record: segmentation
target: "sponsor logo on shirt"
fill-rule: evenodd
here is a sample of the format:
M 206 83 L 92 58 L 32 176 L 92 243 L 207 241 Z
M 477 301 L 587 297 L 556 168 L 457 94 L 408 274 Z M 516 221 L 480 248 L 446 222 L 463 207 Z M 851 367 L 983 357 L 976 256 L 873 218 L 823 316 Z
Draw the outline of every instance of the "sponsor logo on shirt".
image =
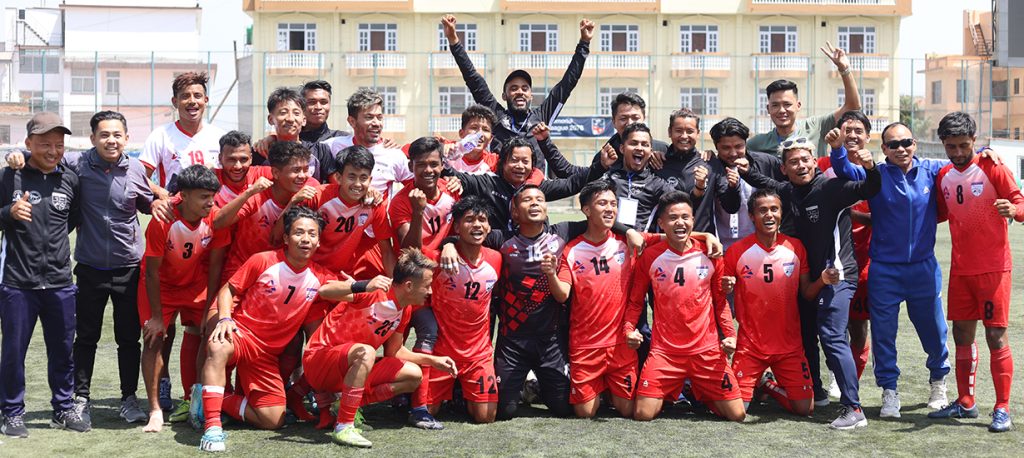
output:
M 747 279 L 748 279 L 752 278 L 754 274 L 752 270 L 748 265 L 744 265 L 742 269 L 740 274 L 742 278 Z
M 168 251 L 174 251 L 174 244 L 173 240 L 169 239 L 168 239 L 165 245 L 165 249 Z
M 445 289 L 452 291 L 457 287 L 453 278 L 449 277 L 445 280 L 444 285 Z
M 264 288 L 264 293 L 267 294 L 272 294 L 276 292 L 276 288 L 275 281 L 273 280 L 269 280 L 266 284 Z
M 667 279 L 667 275 L 665 271 L 660 267 L 657 267 L 654 274 L 654 279 L 657 281 L 663 281 Z
M 783 264 L 783 271 L 786 277 L 790 277 L 793 273 L 795 269 L 795 263 L 793 262 L 787 262 Z
M 983 191 L 984 186 L 983 182 L 972 182 L 971 185 L 971 191 L 974 196 L 977 197 L 981 195 Z
M 585 267 L 579 260 L 575 261 L 574 262 L 573 269 L 572 267 L 573 272 L 578 274 L 583 272 L 585 269 Z

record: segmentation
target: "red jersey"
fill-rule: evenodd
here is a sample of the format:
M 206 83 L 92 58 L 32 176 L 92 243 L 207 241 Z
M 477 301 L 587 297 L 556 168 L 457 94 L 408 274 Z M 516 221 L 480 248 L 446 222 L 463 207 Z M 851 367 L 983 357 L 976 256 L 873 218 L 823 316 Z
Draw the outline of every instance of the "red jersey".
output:
M 802 351 L 798 297 L 800 285 L 800 275 L 809 273 L 805 249 L 797 239 L 778 234 L 776 244 L 766 248 L 758 242 L 756 235 L 752 234 L 733 244 L 727 251 L 724 258 L 724 275 L 736 277 L 735 296 L 735 311 L 739 327 L 737 347 L 753 349 L 763 355 L 776 355 Z
M 240 332 L 248 334 L 255 344 L 273 354 L 278 354 L 295 336 L 301 326 L 311 318 L 319 318 L 318 312 L 310 313 L 314 302 L 318 300 L 318 289 L 329 281 L 336 280 L 334 275 L 321 266 L 313 262 L 298 271 L 287 263 L 283 250 L 260 252 L 249 258 L 230 279 L 229 283 L 240 296 L 239 304 L 233 312 L 232 317 Z
M 854 255 L 860 269 L 866 269 L 870 258 L 869 253 L 871 234 L 871 226 L 862 224 L 855 219 L 851 218 L 852 228 L 852 237 L 854 244 Z M 824 175 L 830 178 L 836 178 L 837 176 L 831 165 L 830 158 L 826 156 L 818 159 L 818 167 Z M 851 209 L 860 212 L 870 214 L 871 212 L 868 201 L 860 201 L 852 206 Z
M 426 206 L 423 210 L 422 239 L 423 251 L 438 252 L 442 241 L 449 234 L 452 224 L 451 210 L 460 197 L 447 192 L 447 180 L 439 179 L 437 185 L 440 192 L 437 198 L 432 201 L 428 200 Z M 415 188 L 411 186 L 406 186 L 392 198 L 389 210 L 391 225 L 396 228 L 403 224 L 411 222 L 412 217 L 412 210 L 409 195 L 410 191 Z M 401 240 L 394 242 L 395 250 L 399 251 Z
M 357 294 L 353 303 L 342 302 L 329 312 L 307 343 L 306 352 L 311 352 L 323 348 L 333 347 L 349 343 L 359 343 L 378 348 L 395 332 L 405 333 L 413 307 L 409 306 L 399 308 L 393 296 L 380 290 L 369 293 Z
M 439 334 L 434 353 L 448 356 L 457 361 L 473 361 L 490 356 L 493 352 L 490 333 L 491 295 L 500 273 L 502 260 L 500 252 L 484 247 L 481 251 L 481 259 L 478 265 L 472 265 L 460 256 L 459 273 L 452 275 L 441 269 L 435 270 L 432 285 L 431 305 L 438 323 Z
M 220 230 L 213 230 L 213 221 L 217 212 L 216 208 L 194 226 L 183 219 L 176 205 L 173 209 L 175 218 L 174 222 L 166 223 L 156 218 L 151 219 L 146 229 L 146 245 L 144 257 L 157 257 L 162 258 L 159 272 L 161 295 L 169 295 L 163 301 L 169 303 L 192 303 L 197 297 L 187 298 L 175 296 L 175 292 L 185 292 L 191 295 L 193 291 L 198 291 L 198 285 L 203 285 L 202 295 L 206 294 L 205 287 L 208 279 L 209 251 L 229 245 L 231 240 L 229 231 L 225 228 Z M 146 263 L 145 258 L 142 262 L 143 270 Z
M 667 242 L 662 242 L 646 249 L 636 263 L 629 292 L 627 309 L 623 327 L 624 332 L 632 332 L 645 304 L 645 296 L 650 288 L 654 293 L 653 310 L 654 320 L 651 348 L 670 355 L 694 355 L 717 348 L 719 344 L 719 329 L 725 337 L 735 337 L 731 313 L 720 283 L 724 268 L 722 258 L 712 259 L 705 254 L 706 248 L 703 242 L 692 240 L 692 246 L 684 252 L 678 252 L 672 249 Z
M 222 278 L 229 278 L 251 256 L 257 253 L 273 249 L 270 240 L 273 226 L 282 214 L 287 202 L 278 203 L 273 200 L 272 190 L 268 189 L 250 198 L 243 204 L 237 215 L 237 221 L 233 228 L 234 239 L 225 261 Z
M 261 177 L 273 180 L 271 168 L 267 166 L 250 166 L 242 182 L 235 183 L 228 179 L 227 174 L 223 169 L 215 169 L 214 171 L 222 185 L 215 197 L 215 202 L 217 206 L 224 207 L 227 203 L 236 198 L 240 195 Z
M 569 242 L 562 251 L 557 274 L 560 281 L 571 284 L 573 292 L 570 306 L 569 325 L 570 349 L 575 350 L 583 349 L 608 348 L 625 341 L 623 333 L 619 332 L 625 311 L 627 286 L 631 278 L 631 265 L 635 260 L 629 254 L 625 236 L 608 232 L 604 241 L 594 244 L 581 235 Z M 661 237 L 652 235 L 648 243 L 654 243 Z
M 314 260 L 334 272 L 344 271 L 350 273 L 356 272 L 356 265 L 367 261 L 366 256 L 370 253 L 379 258 L 379 252 L 372 249 L 374 245 L 393 236 L 385 205 L 367 206 L 360 203 L 348 203 L 339 196 L 339 184 L 328 184 L 320 187 L 316 196 L 305 204 L 317 209 L 327 224 L 320 238 L 320 246 L 314 255 Z
M 977 154 L 963 170 L 949 164 L 940 171 L 936 179 L 936 188 L 941 190 L 941 195 L 937 200 L 940 220 L 948 218 L 952 242 L 950 275 L 975 275 L 987 273 L 1008 271 L 1012 269 L 1012 259 L 1008 237 L 1007 220 L 999 215 L 994 206 L 995 199 L 1009 199 L 1016 207 L 1015 221 L 1024 221 L 1024 199 L 1009 169 L 1004 165 L 997 165 L 989 158 L 982 158 Z

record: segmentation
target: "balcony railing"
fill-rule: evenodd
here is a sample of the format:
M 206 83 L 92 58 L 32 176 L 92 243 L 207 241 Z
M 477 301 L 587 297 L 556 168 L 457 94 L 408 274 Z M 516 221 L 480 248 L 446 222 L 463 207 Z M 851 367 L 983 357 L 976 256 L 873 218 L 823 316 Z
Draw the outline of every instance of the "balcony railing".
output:
M 731 68 L 731 60 L 730 56 L 706 54 L 682 54 L 672 56 L 672 70 L 691 70 L 698 71 L 702 70 L 715 71 L 729 71 Z
M 438 52 L 432 54 L 430 64 L 432 69 L 458 69 L 458 67 L 453 56 L 448 52 Z M 471 61 L 475 67 L 479 70 L 487 68 L 488 58 L 487 54 L 472 52 L 469 55 Z
M 384 115 L 383 132 L 405 132 L 406 128 L 405 123 L 405 116 L 401 115 Z
M 890 123 L 889 118 L 885 117 L 869 117 L 871 124 L 871 132 L 876 133 L 880 135 L 883 129 Z
M 826 6 L 833 5 L 869 5 L 873 6 L 896 5 L 895 0 L 751 0 L 751 4 L 786 5 L 822 5 Z
M 348 53 L 346 56 L 346 62 L 347 68 L 352 69 L 368 70 L 377 69 L 406 69 L 406 55 L 397 53 L 360 52 L 358 53 Z
M 764 133 L 769 131 L 775 127 L 771 120 L 769 115 L 765 114 L 757 117 L 754 123 L 754 131 L 752 134 Z
M 278 52 L 266 54 L 265 61 L 265 65 L 267 69 L 300 69 L 315 70 L 323 68 L 323 58 L 322 54 L 315 52 Z
M 769 71 L 797 71 L 806 72 L 808 69 L 808 58 L 805 56 L 790 54 L 763 54 L 753 56 L 752 60 L 753 70 L 762 72 Z
M 875 72 L 890 72 L 890 58 L 886 56 L 876 55 L 851 55 L 850 58 L 851 69 L 854 71 Z
M 586 68 L 590 69 L 605 70 L 650 70 L 650 55 L 631 53 L 602 53 L 594 55 L 587 59 Z
M 724 119 L 724 116 L 716 114 L 714 115 L 701 115 L 700 120 L 701 124 L 700 129 L 703 132 L 710 132 L 711 127 Z
M 508 66 L 510 70 L 519 69 L 565 69 L 571 60 L 571 54 L 563 53 L 524 53 L 520 54 L 510 54 L 508 57 Z
M 435 115 L 431 117 L 429 128 L 430 133 L 441 132 L 458 132 L 461 128 L 461 115 Z

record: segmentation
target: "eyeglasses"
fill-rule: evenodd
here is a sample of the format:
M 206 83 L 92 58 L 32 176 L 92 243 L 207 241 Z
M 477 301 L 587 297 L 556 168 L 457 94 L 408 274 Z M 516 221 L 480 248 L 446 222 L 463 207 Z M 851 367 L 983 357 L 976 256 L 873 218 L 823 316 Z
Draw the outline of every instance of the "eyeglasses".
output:
M 795 146 L 798 146 L 810 144 L 810 141 L 805 137 L 799 137 L 794 139 L 785 141 L 780 144 L 785 149 L 789 149 Z
M 900 140 L 892 140 L 884 143 L 883 145 L 890 150 L 894 150 L 900 148 L 908 148 L 913 145 L 915 140 L 912 138 L 907 138 Z

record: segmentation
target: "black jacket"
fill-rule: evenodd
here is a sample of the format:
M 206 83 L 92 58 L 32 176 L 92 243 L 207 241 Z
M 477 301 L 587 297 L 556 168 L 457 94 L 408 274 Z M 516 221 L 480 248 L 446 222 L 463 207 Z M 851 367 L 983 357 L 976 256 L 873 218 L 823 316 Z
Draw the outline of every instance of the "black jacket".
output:
M 325 121 L 319 128 L 310 130 L 303 130 L 300 134 L 300 140 L 307 142 L 320 142 L 331 138 L 350 135 L 348 132 L 330 129 Z
M 822 271 L 830 264 L 841 271 L 841 279 L 857 281 L 859 270 L 854 254 L 854 247 L 849 207 L 861 200 L 868 200 L 881 190 L 881 176 L 878 169 L 866 170 L 867 178 L 863 181 L 853 181 L 839 178 L 829 179 L 819 171 L 815 171 L 815 176 L 808 185 L 796 186 L 787 181 L 783 182 L 773 180 L 753 171 L 747 175 L 751 178 L 751 185 L 760 188 L 768 187 L 776 190 L 782 199 L 783 207 L 783 219 L 780 229 L 784 234 L 798 238 L 805 246 L 812 280 L 818 280 Z
M 738 189 L 729 187 L 726 177 L 722 174 L 716 172 L 703 160 L 695 149 L 688 152 L 680 152 L 670 146 L 666 154 L 666 158 L 663 168 L 653 172 L 667 181 L 670 185 L 688 193 L 693 201 L 695 224 L 693 230 L 716 234 L 714 219 L 714 203 L 716 198 L 728 213 L 735 213 L 739 210 L 740 200 Z M 708 169 L 707 187 L 702 197 L 696 197 L 692 194 L 696 185 L 694 175 L 695 169 L 699 166 L 703 166 Z
M 331 174 L 336 170 L 336 164 L 335 155 L 332 154 L 330 146 L 317 141 L 313 142 L 302 140 L 303 146 L 310 150 L 311 154 L 310 161 L 310 165 L 316 172 L 311 176 L 323 184 L 327 184 Z M 267 158 L 261 155 L 254 150 L 252 158 L 252 165 L 269 165 Z
M 558 116 L 582 75 L 589 52 L 589 43 L 581 41 L 577 44 L 573 57 L 561 80 L 549 90 L 547 95 L 539 107 L 533 108 L 526 114 L 525 119 L 515 119 L 512 114 L 490 90 L 485 79 L 475 68 L 461 41 L 448 46 L 460 70 L 466 85 L 471 92 L 476 103 L 486 106 L 495 112 L 497 119 L 493 132 L 494 143 L 491 151 L 496 151 L 511 138 L 518 136 L 528 138 L 530 142 L 536 144 L 530 133 L 534 126 L 541 122 L 551 125 Z M 536 167 L 543 169 L 543 161 L 537 161 Z
M 620 135 L 617 132 L 606 142 L 613 147 L 618 154 L 618 158 L 614 164 L 610 168 L 610 170 L 614 170 L 623 168 L 622 161 L 623 161 L 623 157 L 621 148 L 623 141 Z M 666 153 L 671 145 L 660 140 L 652 139 L 652 151 L 656 152 Z
M 653 216 L 657 208 L 660 197 L 664 194 L 678 188 L 670 185 L 667 181 L 656 175 L 646 168 L 639 172 L 634 173 L 620 167 L 621 168 L 611 170 L 605 174 L 605 178 L 611 181 L 616 186 L 616 196 L 620 199 L 625 197 L 634 199 L 638 201 L 636 222 L 626 222 L 627 225 L 639 231 L 653 231 L 656 225 L 653 221 Z
M 79 211 L 79 179 L 76 174 L 60 166 L 53 172 L 45 174 L 27 164 L 23 169 L 15 171 L 7 167 L 0 176 L 0 196 L 6 196 L 9 200 L 0 210 L 0 227 L 3 231 L 0 264 L 1 284 L 9 287 L 34 290 L 65 287 L 72 284 L 69 232 L 77 226 Z M 15 220 L 11 214 L 11 208 L 15 200 L 20 199 L 25 191 L 29 191 L 32 208 L 31 221 L 27 222 Z

